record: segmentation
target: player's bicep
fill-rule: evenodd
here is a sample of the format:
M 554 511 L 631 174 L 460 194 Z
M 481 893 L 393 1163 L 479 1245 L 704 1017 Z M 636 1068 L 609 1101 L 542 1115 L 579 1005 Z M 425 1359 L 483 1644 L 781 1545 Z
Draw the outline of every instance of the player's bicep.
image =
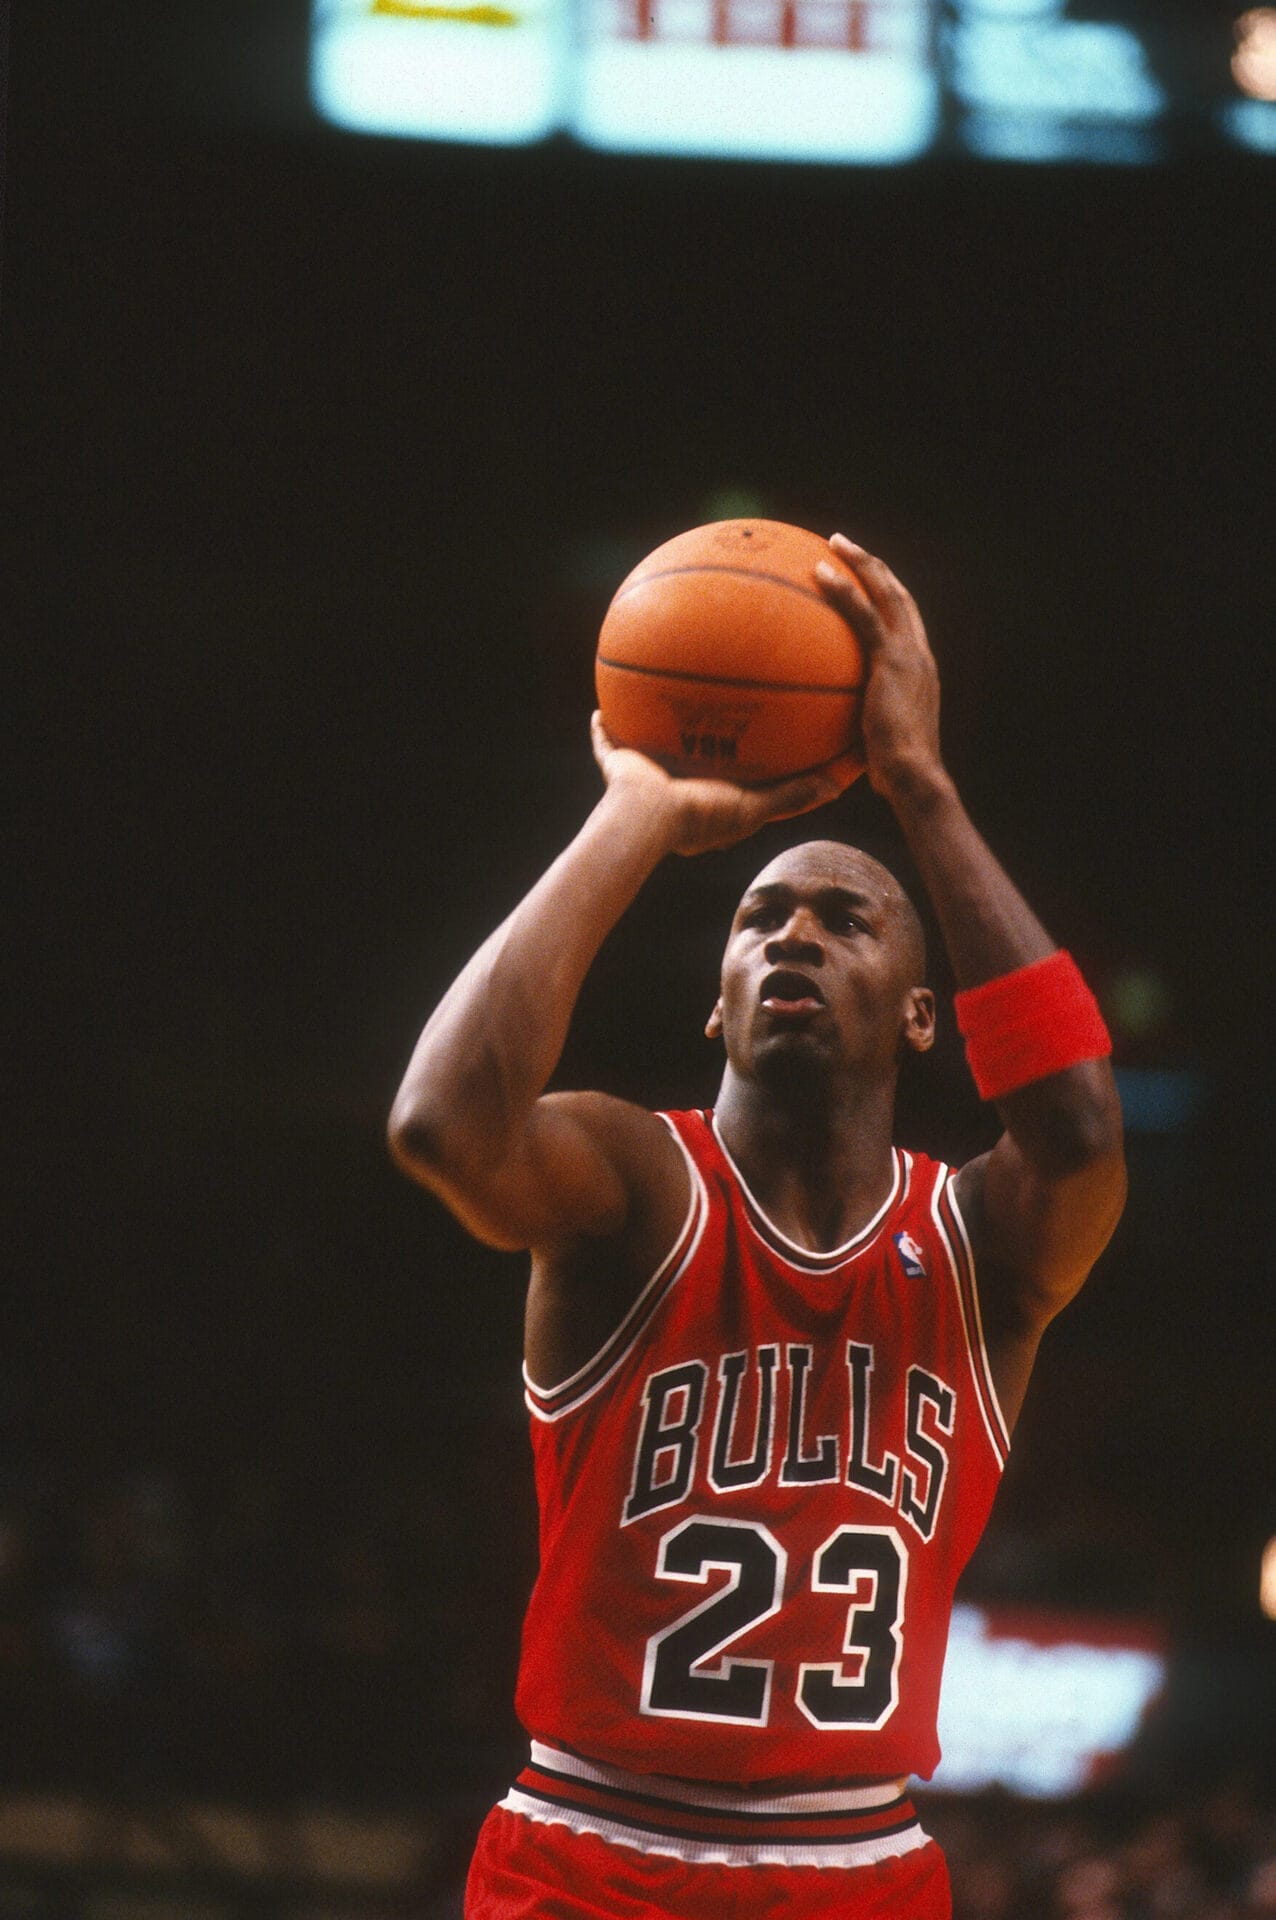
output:
M 990 1279 L 996 1297 L 987 1303 L 994 1317 L 1039 1331 L 1075 1295 L 1112 1235 L 1122 1211 L 1126 1190 L 1124 1162 L 1120 1150 L 1097 1154 L 1064 1173 L 1044 1174 L 1008 1132 L 990 1152 L 963 1168 L 958 1177 L 958 1197 L 970 1227 L 978 1264 Z
M 606 1239 L 622 1235 L 641 1195 L 645 1172 L 667 1131 L 655 1115 L 600 1094 L 566 1093 L 541 1096 L 516 1134 L 497 1152 L 485 1153 L 482 1142 L 474 1143 L 462 1161 L 433 1169 L 427 1182 L 468 1230 L 487 1244 L 510 1251 L 554 1246 L 577 1238 Z

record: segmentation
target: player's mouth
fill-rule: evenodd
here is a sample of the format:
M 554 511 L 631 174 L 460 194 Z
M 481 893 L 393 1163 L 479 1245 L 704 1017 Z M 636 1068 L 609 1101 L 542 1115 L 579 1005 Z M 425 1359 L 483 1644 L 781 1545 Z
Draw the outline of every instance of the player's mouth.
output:
M 805 1018 L 819 1012 L 824 1005 L 824 997 L 820 989 L 809 977 L 795 970 L 776 970 L 766 976 L 761 985 L 760 998 L 762 1007 L 772 1015 L 781 1018 Z

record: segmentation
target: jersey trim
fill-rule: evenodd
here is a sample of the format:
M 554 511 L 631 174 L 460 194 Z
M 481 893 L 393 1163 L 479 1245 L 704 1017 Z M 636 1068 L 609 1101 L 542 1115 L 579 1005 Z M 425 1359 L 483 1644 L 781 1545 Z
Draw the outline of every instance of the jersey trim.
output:
M 775 1796 L 657 1776 L 634 1775 L 533 1740 L 530 1762 L 500 1804 L 505 1810 L 654 1854 L 668 1855 L 695 1864 L 857 1867 L 905 1853 L 928 1843 L 900 1780 L 859 1788 L 833 1788 Z
M 1010 1451 L 1010 1436 L 994 1384 L 982 1326 L 973 1253 L 955 1190 L 956 1176 L 947 1166 L 940 1166 L 931 1200 L 931 1213 L 950 1261 L 973 1380 L 985 1429 L 1000 1467 L 1004 1467 Z
M 899 1148 L 892 1148 L 892 1185 L 887 1197 L 871 1220 L 847 1242 L 827 1252 L 820 1252 L 800 1246 L 779 1229 L 757 1201 L 725 1144 L 714 1115 L 706 1116 L 714 1138 L 741 1192 L 750 1224 L 773 1252 L 777 1253 L 791 1265 L 808 1272 L 826 1274 L 865 1250 L 876 1237 L 892 1211 L 906 1198 L 911 1178 L 912 1158 Z
M 619 1326 L 591 1359 L 553 1388 L 540 1388 L 532 1379 L 527 1364 L 523 1363 L 524 1398 L 531 1415 L 544 1422 L 557 1421 L 583 1404 L 611 1378 L 635 1344 L 643 1328 L 684 1273 L 698 1247 L 709 1217 L 709 1200 L 703 1177 L 676 1129 L 663 1114 L 659 1116 L 666 1123 L 688 1166 L 691 1189 L 686 1216 L 672 1248 L 636 1299 Z

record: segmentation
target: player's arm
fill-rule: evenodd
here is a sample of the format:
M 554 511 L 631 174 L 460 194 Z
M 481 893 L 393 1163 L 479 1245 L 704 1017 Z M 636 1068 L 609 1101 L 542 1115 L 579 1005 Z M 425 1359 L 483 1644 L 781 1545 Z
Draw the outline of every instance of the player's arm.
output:
M 1015 1418 L 1041 1331 L 1077 1291 L 1117 1225 L 1126 1192 L 1120 1104 L 1107 1058 L 1090 1056 L 1002 1094 L 996 1102 L 1005 1130 L 994 1150 L 961 1171 L 958 1190 L 977 1242 L 985 1320 L 998 1388 L 1008 1418 Z M 960 990 L 1004 980 L 1022 1018 L 1040 971 L 1016 977 L 1056 953 L 1056 946 L 970 820 L 939 753 L 939 676 L 913 599 L 884 564 L 838 535 L 832 546 L 859 578 L 848 583 L 841 567 L 831 571 L 823 586 L 858 635 L 870 665 L 863 720 L 869 779 L 896 813 L 933 905 Z M 1047 978 L 1058 978 L 1063 964 L 1056 961 Z M 1043 1001 L 1040 1019 L 1056 1017 Z
M 850 769 L 837 767 L 759 791 L 722 782 L 672 779 L 644 756 L 614 747 L 596 718 L 593 738 L 607 790 L 573 841 L 469 962 L 426 1024 L 389 1117 L 390 1150 L 402 1168 L 441 1198 L 476 1237 L 499 1248 L 556 1249 L 579 1238 L 612 1239 L 632 1231 L 651 1233 L 651 1206 L 664 1195 L 673 1238 L 687 1194 L 682 1158 L 663 1124 L 641 1109 L 598 1094 L 546 1094 L 584 978 L 603 941 L 659 862 L 669 853 L 693 854 L 734 843 L 772 819 L 820 805 L 845 786 Z

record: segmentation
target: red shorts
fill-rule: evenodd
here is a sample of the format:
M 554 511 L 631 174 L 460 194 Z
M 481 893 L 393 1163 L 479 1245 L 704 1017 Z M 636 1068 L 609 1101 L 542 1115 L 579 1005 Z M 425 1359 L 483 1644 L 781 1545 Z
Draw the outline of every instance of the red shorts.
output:
M 578 1832 L 554 1820 L 533 1819 L 498 1806 L 489 1814 L 480 1833 L 467 1884 L 464 1920 L 952 1920 L 951 1895 L 946 1865 L 939 1847 L 930 1840 L 914 1850 L 859 1867 L 696 1864 Z

